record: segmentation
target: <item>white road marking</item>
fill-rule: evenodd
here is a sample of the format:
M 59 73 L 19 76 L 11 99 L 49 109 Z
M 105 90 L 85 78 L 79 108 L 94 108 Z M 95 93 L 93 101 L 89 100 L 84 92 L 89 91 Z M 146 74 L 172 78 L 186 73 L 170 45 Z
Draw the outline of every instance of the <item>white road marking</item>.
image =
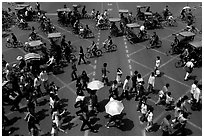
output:
M 128 55 L 130 56 L 139 52 L 147 48 L 145 47 L 142 48 L 136 51 L 129 54 Z
M 170 62 L 174 60 L 175 59 L 181 55 L 178 55 L 174 57 L 169 60 L 160 66 L 159 68 L 161 68 L 166 65 Z
M 129 55 L 127 53 L 127 58 L 129 58 Z
M 132 66 L 130 64 L 129 67 L 130 71 L 132 68 Z
M 150 68 L 147 66 L 136 61 L 132 59 L 128 59 L 133 62 L 146 68 L 147 69 L 152 70 L 152 68 Z
M 112 6 L 112 3 L 108 3 L 108 6 Z
M 146 132 L 145 129 L 141 129 L 143 130 L 140 132 L 142 132 L 142 136 L 146 136 Z
M 125 41 L 124 44 L 127 45 L 127 42 L 124 40 Z
M 127 53 L 130 51 L 126 50 L 126 54 Z
M 182 84 L 182 85 L 187 87 L 190 88 L 190 86 L 186 84 L 175 79 L 165 74 L 164 75 L 164 76 L 178 83 Z
M 112 11 L 112 9 L 108 9 L 108 11 Z
M 133 72 L 131 70 L 130 73 L 131 77 L 133 74 Z
M 94 62 L 96 65 L 97 61 L 97 60 L 95 60 Z
M 128 48 L 126 44 L 125 46 L 126 50 Z

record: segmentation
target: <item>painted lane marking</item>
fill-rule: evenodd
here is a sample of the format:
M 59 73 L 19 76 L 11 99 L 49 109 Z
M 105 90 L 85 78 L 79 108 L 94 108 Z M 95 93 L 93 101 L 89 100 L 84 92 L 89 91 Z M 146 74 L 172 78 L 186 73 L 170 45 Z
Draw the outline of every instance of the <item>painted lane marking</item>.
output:
M 145 47 L 142 48 L 136 51 L 129 54 L 128 55 L 130 56 L 139 52 L 147 48 Z
M 152 68 L 150 68 L 147 66 L 136 61 L 132 59 L 128 59 L 131 61 L 135 63 L 144 67 L 149 70 L 152 70 Z
M 173 78 L 165 74 L 164 75 L 165 77 L 170 79 L 180 84 L 183 84 L 181 85 L 188 87 L 188 88 L 192 87 L 188 85 Z
M 126 50 L 126 54 L 127 53 L 130 51 Z

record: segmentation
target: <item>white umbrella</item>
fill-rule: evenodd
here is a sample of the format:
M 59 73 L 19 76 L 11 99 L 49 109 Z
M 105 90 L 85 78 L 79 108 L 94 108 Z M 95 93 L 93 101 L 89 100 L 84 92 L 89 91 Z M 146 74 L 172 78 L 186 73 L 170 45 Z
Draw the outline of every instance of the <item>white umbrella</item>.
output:
M 86 87 L 92 90 L 98 90 L 102 88 L 103 86 L 104 88 L 104 83 L 98 80 L 95 80 L 93 81 L 87 84 L 89 85 Z
M 184 6 L 186 7 L 183 7 L 183 9 L 190 9 L 192 8 L 188 6 Z
M 124 108 L 123 103 L 120 101 L 114 100 L 110 100 L 106 105 L 105 107 L 106 113 L 110 114 L 112 116 L 120 114 Z

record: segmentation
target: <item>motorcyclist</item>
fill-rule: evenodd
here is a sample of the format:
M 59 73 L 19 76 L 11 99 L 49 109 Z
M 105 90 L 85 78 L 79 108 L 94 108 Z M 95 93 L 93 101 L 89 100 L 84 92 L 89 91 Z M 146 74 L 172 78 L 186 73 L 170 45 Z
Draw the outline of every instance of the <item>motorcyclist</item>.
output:
M 159 40 L 159 38 L 157 34 L 156 33 L 155 31 L 152 37 L 152 40 L 150 44 L 151 44 L 151 46 L 157 45 Z
M 91 34 L 91 31 L 89 27 L 88 26 L 87 24 L 86 27 L 84 29 L 83 34 L 84 32 L 84 37 L 86 37 L 90 32 Z
M 29 40 L 36 40 L 37 36 L 37 34 L 33 25 L 32 30 L 29 36 Z

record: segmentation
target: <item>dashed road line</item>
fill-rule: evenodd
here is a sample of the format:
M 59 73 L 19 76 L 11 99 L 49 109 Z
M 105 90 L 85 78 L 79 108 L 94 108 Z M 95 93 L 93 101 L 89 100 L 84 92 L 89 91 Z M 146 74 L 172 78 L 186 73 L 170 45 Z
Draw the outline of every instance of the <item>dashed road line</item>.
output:
M 129 52 L 126 48 L 126 53 L 130 53 Z

